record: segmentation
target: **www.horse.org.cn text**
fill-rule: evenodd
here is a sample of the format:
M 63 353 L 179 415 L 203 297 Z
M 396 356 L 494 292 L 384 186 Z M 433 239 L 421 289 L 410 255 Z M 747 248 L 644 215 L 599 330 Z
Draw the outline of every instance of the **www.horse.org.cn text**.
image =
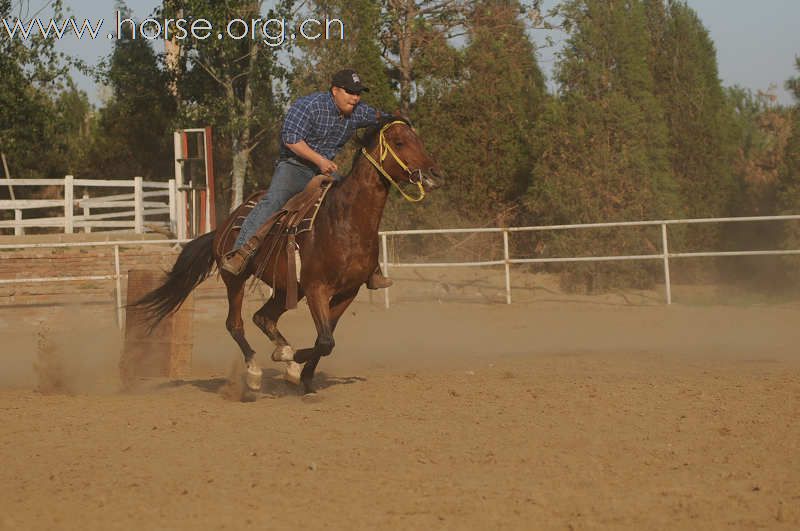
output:
M 153 40 L 182 40 L 193 39 L 201 41 L 214 38 L 240 40 L 245 39 L 258 40 L 271 47 L 277 47 L 293 40 L 344 39 L 344 23 L 339 19 L 322 19 L 307 18 L 296 24 L 281 18 L 230 19 L 221 27 L 215 27 L 213 22 L 203 18 L 169 18 L 161 19 L 149 18 L 139 21 L 125 17 L 117 10 L 112 30 L 104 34 L 105 19 L 92 20 L 88 19 L 79 20 L 71 17 L 61 20 L 34 18 L 26 21 L 19 19 L 2 19 L 0 33 L 11 39 L 31 40 L 35 38 L 58 39 L 70 37 L 93 40 L 105 37 L 110 40 L 125 38 Z

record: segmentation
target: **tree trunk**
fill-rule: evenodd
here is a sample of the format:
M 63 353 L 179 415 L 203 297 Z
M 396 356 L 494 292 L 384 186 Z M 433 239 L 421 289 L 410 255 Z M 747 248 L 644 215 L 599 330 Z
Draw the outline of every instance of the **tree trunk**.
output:
M 250 152 L 253 148 L 251 129 L 249 125 L 244 125 L 240 130 L 236 131 L 232 144 L 233 157 L 232 180 L 231 211 L 238 207 L 244 200 L 244 181 L 246 176 Z M 244 98 L 241 104 L 243 123 L 250 124 L 255 112 L 251 79 L 248 78 L 244 88 Z M 250 49 L 249 58 L 249 71 L 254 72 L 261 47 L 257 43 L 253 42 Z M 229 96 L 234 103 L 235 97 L 232 78 L 227 85 Z
M 400 62 L 401 66 L 399 70 L 400 78 L 400 107 L 401 113 L 405 116 L 409 116 L 411 94 L 412 80 L 410 52 L 410 37 L 400 41 Z
M 401 26 L 398 38 L 399 50 L 398 58 L 400 64 L 399 68 L 400 86 L 400 107 L 401 113 L 405 116 L 409 116 L 412 84 L 413 80 L 412 50 L 414 35 L 412 26 L 416 17 L 417 8 L 413 0 L 406 0 L 403 15 L 400 19 Z
M 231 203 L 230 210 L 232 211 L 243 202 L 244 188 L 244 181 L 246 176 L 249 154 L 249 129 L 244 129 L 239 135 L 232 140 L 233 161 L 232 170 L 232 182 Z

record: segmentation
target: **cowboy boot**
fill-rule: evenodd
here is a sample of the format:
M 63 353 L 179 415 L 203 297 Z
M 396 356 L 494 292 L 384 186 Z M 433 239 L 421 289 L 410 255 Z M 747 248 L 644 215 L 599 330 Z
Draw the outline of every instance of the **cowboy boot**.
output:
M 393 285 L 393 281 L 383 275 L 379 265 L 373 272 L 368 279 L 366 283 L 367 288 L 373 290 L 382 289 L 387 288 Z
M 250 259 L 256 252 L 261 244 L 261 240 L 259 236 L 253 236 L 244 244 L 239 248 L 224 255 L 221 261 L 220 267 L 224 270 L 236 276 L 240 275 L 245 269 Z

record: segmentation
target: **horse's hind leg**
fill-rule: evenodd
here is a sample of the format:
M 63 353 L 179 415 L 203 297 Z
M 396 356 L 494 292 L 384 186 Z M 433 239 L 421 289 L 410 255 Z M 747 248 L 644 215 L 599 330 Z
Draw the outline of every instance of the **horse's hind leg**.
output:
M 299 384 L 301 368 L 294 360 L 295 351 L 277 328 L 277 323 L 281 315 L 286 312 L 285 303 L 285 291 L 274 290 L 272 297 L 253 315 L 253 321 L 258 327 L 276 346 L 271 356 L 272 361 L 287 363 L 285 378 L 295 384 Z
M 256 391 L 260 390 L 261 384 L 262 373 L 255 360 L 254 356 L 255 352 L 251 347 L 245 338 L 243 322 L 241 312 L 244 294 L 244 280 L 227 274 L 223 274 L 223 279 L 226 285 L 228 300 L 228 315 L 226 321 L 226 325 L 227 329 L 240 348 L 242 352 L 247 371 L 246 378 L 247 385 L 251 390 Z

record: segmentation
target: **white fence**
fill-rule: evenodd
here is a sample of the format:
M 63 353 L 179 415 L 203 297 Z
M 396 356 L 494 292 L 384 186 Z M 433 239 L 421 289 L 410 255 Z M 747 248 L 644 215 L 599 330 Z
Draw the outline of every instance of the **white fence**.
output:
M 24 235 L 27 228 L 63 227 L 64 233 L 74 233 L 76 228 L 88 232 L 97 229 L 133 231 L 137 233 L 162 229 L 178 234 L 175 181 L 163 182 L 149 182 L 137 177 L 132 180 L 111 180 L 77 179 L 69 175 L 62 179 L 0 179 L 0 189 L 6 186 L 14 197 L 14 187 L 63 187 L 63 199 L 20 199 L 0 200 L 0 211 L 14 211 L 14 220 L 0 220 L 0 229 L 13 229 L 15 235 Z M 63 216 L 30 218 L 22 214 L 27 211 L 44 208 L 58 208 L 63 210 Z M 132 188 L 131 193 L 89 196 L 89 188 Z M 84 188 L 83 197 L 75 198 L 75 187 Z M 169 222 L 163 221 L 168 214 Z
M 605 223 L 528 227 L 389 231 L 379 233 L 382 240 L 381 258 L 384 272 L 387 276 L 392 268 L 482 267 L 491 266 L 503 266 L 505 271 L 505 283 L 506 303 L 511 305 L 511 264 L 573 262 L 592 262 L 634 260 L 659 260 L 663 262 L 665 285 L 665 298 L 667 305 L 672 303 L 670 274 L 669 269 L 670 259 L 693 257 L 785 255 L 800 255 L 800 249 L 790 250 L 773 250 L 671 253 L 668 244 L 668 226 L 686 224 L 800 220 L 800 215 L 772 216 L 696 219 Z M 662 252 L 653 254 L 543 258 L 511 258 L 509 248 L 509 235 L 516 232 L 537 231 L 572 230 L 609 227 L 630 227 L 635 226 L 661 226 Z M 414 263 L 388 262 L 388 236 L 437 234 L 495 233 L 502 236 L 504 259 L 472 262 Z M 95 276 L 29 278 L 0 279 L 0 285 L 51 282 L 63 282 L 93 280 L 115 280 L 115 293 L 118 321 L 120 328 L 124 320 L 124 306 L 122 300 L 121 280 L 127 276 L 120 269 L 120 246 L 132 245 L 136 246 L 149 245 L 180 244 L 191 240 L 158 240 L 72 243 L 0 244 L 0 250 L 13 249 L 89 247 L 114 246 L 115 266 L 112 274 Z M 386 308 L 390 305 L 390 288 L 384 291 Z
M 382 243 L 381 258 L 384 274 L 389 275 L 390 268 L 403 268 L 472 267 L 503 266 L 505 270 L 505 285 L 506 303 L 511 305 L 511 264 L 618 261 L 635 260 L 659 260 L 663 262 L 666 304 L 672 304 L 670 269 L 670 259 L 694 257 L 747 256 L 776 255 L 800 255 L 800 249 L 788 250 L 726 251 L 669 253 L 668 234 L 667 227 L 674 225 L 743 222 L 800 220 L 800 215 L 784 215 L 782 216 L 765 216 L 668 220 L 561 225 L 499 228 L 422 230 L 391 231 L 381 232 Z M 638 226 L 660 226 L 662 245 L 661 253 L 638 255 L 622 255 L 548 258 L 511 258 L 509 250 L 509 234 L 520 232 L 570 230 L 598 228 L 621 227 L 635 227 Z M 433 234 L 456 234 L 458 233 L 496 233 L 502 235 L 503 247 L 503 259 L 471 262 L 411 263 L 388 262 L 388 236 L 396 236 Z M 390 308 L 390 291 L 386 288 L 384 295 L 385 308 Z

